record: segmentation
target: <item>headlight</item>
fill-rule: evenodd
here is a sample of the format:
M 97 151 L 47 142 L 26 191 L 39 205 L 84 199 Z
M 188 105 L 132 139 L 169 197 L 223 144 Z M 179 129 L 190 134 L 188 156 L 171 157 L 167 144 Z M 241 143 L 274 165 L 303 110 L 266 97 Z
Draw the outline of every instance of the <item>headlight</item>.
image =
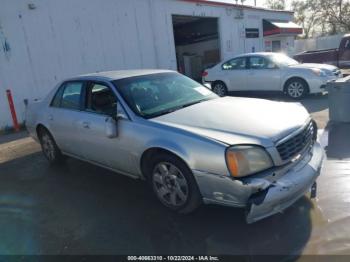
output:
M 311 70 L 315 75 L 323 77 L 327 76 L 326 72 L 323 70 L 316 68 L 312 68 Z
M 231 176 L 236 177 L 242 177 L 250 175 L 267 169 L 273 166 L 272 160 L 268 154 L 263 148 L 255 146 L 234 146 L 226 149 L 226 162 L 231 175 Z

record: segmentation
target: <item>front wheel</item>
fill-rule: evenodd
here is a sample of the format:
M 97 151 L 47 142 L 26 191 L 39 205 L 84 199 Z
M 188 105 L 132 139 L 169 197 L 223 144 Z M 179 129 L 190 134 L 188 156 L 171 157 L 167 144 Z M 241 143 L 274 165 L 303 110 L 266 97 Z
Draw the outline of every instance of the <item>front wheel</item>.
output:
M 161 203 L 168 208 L 176 211 L 180 213 L 189 213 L 195 210 L 201 203 L 201 196 L 195 180 L 192 173 L 183 161 L 172 155 L 168 154 L 160 154 L 152 159 L 151 164 L 150 184 L 151 184 L 153 191 L 156 196 Z
M 214 82 L 212 86 L 212 91 L 218 95 L 218 96 L 223 97 L 227 95 L 228 91 L 226 86 L 223 82 L 219 81 L 218 82 Z
M 300 99 L 304 97 L 308 94 L 308 87 L 305 81 L 301 79 L 290 79 L 286 84 L 285 88 L 285 92 L 287 96 L 293 99 Z

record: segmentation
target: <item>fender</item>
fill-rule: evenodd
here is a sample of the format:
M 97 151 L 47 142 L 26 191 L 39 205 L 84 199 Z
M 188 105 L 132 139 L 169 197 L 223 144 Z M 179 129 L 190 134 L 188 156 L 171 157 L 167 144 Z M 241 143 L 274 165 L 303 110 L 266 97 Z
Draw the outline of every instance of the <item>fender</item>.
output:
M 159 139 L 154 139 L 150 141 L 145 145 L 145 149 L 143 151 L 139 160 L 140 161 L 140 165 L 141 167 L 141 162 L 144 155 L 148 150 L 155 149 L 162 149 L 168 151 L 172 153 L 181 159 L 191 168 L 193 165 L 193 159 L 191 159 L 191 157 L 189 153 L 184 147 L 177 143 L 173 141 L 167 139 L 161 138 L 157 138 Z

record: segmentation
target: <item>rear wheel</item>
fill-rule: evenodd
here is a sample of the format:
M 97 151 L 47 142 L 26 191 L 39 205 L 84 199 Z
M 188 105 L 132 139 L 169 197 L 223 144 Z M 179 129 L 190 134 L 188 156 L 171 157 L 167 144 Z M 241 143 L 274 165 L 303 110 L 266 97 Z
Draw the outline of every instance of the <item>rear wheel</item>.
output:
M 223 97 L 227 95 L 228 91 L 226 86 L 225 83 L 224 83 L 220 81 L 216 81 L 218 82 L 214 82 L 212 86 L 212 91 L 221 97 Z
M 306 96 L 309 92 L 309 90 L 307 84 L 304 80 L 297 78 L 295 78 L 288 81 L 285 86 L 285 90 L 284 90 L 287 96 L 293 99 L 300 99 Z
M 180 213 L 189 213 L 195 210 L 201 203 L 201 196 L 195 180 L 190 170 L 183 161 L 170 154 L 162 153 L 152 158 L 150 169 L 150 174 L 148 174 L 150 184 L 154 193 L 160 202 L 165 206 Z
M 43 154 L 50 164 L 57 164 L 61 162 L 65 159 L 61 152 L 51 134 L 45 128 L 41 128 L 39 131 L 39 138 Z

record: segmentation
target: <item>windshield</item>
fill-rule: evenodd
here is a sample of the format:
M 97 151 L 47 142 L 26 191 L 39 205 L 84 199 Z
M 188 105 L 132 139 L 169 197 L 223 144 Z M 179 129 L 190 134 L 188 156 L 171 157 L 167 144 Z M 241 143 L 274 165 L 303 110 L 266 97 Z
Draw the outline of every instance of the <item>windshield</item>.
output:
M 284 54 L 279 54 L 275 53 L 277 54 L 270 55 L 270 59 L 279 66 L 288 66 L 295 65 L 299 64 L 299 62 L 291 58 Z
M 173 72 L 168 73 L 161 73 L 128 78 L 119 80 L 113 82 L 120 93 L 129 106 L 136 114 L 146 118 L 151 118 L 172 112 L 188 106 L 208 100 L 217 98 L 219 97 L 210 90 L 191 79 L 180 74 Z

